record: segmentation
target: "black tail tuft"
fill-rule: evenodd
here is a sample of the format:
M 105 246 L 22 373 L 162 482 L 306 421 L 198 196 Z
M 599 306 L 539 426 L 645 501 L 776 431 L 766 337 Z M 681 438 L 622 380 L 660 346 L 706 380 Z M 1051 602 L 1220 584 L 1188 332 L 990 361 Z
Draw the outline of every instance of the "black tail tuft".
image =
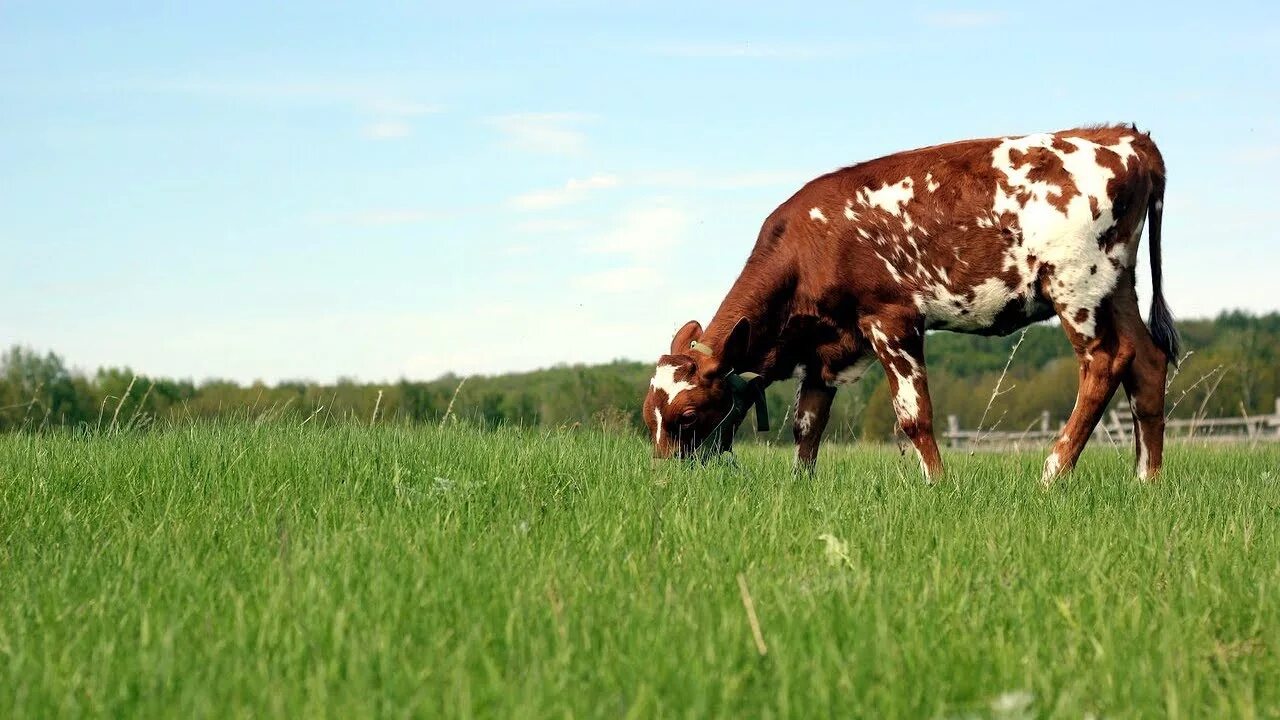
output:
M 1181 343 L 1172 314 L 1163 297 L 1157 295 L 1153 299 L 1149 316 L 1148 325 L 1154 341 L 1158 347 L 1164 351 L 1171 365 L 1176 366 L 1179 360 Z
M 1148 207 L 1150 240 L 1149 245 L 1153 296 L 1148 321 L 1148 326 L 1155 343 L 1166 355 L 1170 364 L 1176 366 L 1180 356 L 1180 341 L 1172 314 L 1164 298 L 1162 290 L 1161 229 L 1165 178 L 1161 175 L 1153 178 L 1154 184 Z

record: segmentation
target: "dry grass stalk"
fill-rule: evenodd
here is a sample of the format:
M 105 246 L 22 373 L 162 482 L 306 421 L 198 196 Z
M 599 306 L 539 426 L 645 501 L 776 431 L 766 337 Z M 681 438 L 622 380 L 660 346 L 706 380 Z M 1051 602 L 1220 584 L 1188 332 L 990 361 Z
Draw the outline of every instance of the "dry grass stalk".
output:
M 1166 390 L 1170 387 L 1182 369 L 1185 365 L 1186 361 L 1194 352 L 1193 350 L 1188 350 L 1175 366 L 1172 373 L 1168 377 L 1166 383 Z
M 109 426 L 109 432 L 117 432 L 119 429 L 118 422 L 118 418 L 123 405 L 127 400 L 137 379 L 137 375 L 133 376 L 124 393 L 120 398 L 116 408 L 113 414 L 112 420 Z
M 155 386 L 155 382 L 153 380 L 144 394 L 137 404 L 134 412 L 125 426 L 126 429 L 131 429 L 137 427 L 138 419 L 144 408 L 146 402 Z
M 109 395 L 105 395 L 100 406 L 100 410 L 96 425 L 95 426 L 95 432 L 101 432 L 101 424 L 105 411 L 105 405 L 109 399 L 115 399 L 115 396 Z
M 379 388 L 370 422 L 371 427 L 376 423 L 383 395 L 383 390 Z
M 788 419 L 791 415 L 793 408 L 797 406 L 795 402 L 789 404 L 782 417 L 782 419 L 779 423 L 779 427 L 776 439 L 776 442 L 781 442 L 783 433 Z
M 1246 434 L 1250 441 L 1250 448 L 1256 448 L 1258 440 L 1258 435 L 1262 429 L 1260 425 L 1255 429 L 1254 422 L 1248 413 L 1243 400 L 1240 400 L 1239 406 L 1243 420 Z
M 1171 418 L 1176 408 L 1189 393 L 1192 390 L 1214 374 L 1224 370 L 1224 365 L 1218 365 L 1207 372 L 1190 385 L 1182 392 L 1169 409 L 1166 414 L 1166 419 Z
M 24 414 L 24 418 L 30 411 L 34 405 L 39 404 L 38 395 L 43 386 L 43 383 L 38 383 L 34 389 L 31 401 L 17 403 L 13 405 L 2 407 L 0 407 L 0 411 L 7 411 L 13 409 L 21 408 L 25 407 L 27 409 Z
M 1105 416 L 1099 420 L 1099 421 L 1095 428 L 1101 429 L 1104 435 L 1113 448 L 1119 448 L 1120 446 L 1111 430 L 1111 426 L 1108 421 L 1109 417 Z
M 310 416 L 309 416 L 302 422 L 300 426 L 304 426 L 313 419 L 321 412 L 327 407 L 322 404 L 317 407 Z
M 748 588 L 746 579 L 744 574 L 738 572 L 737 579 L 743 605 L 747 615 L 756 649 L 761 656 L 767 655 L 767 648 L 755 610 L 753 601 Z
M 1189 436 L 1194 435 L 1198 423 L 1204 419 L 1208 402 L 1225 376 L 1225 368 L 1222 368 L 1223 372 L 1219 372 L 1214 382 L 1209 388 L 1195 414 L 1193 414 L 1192 423 L 1189 429 Z
M 459 394 L 462 388 L 469 376 L 464 376 L 456 388 L 446 409 L 446 411 L 440 422 L 440 426 L 443 427 L 451 416 L 453 411 L 454 405 Z
M 32 398 L 29 402 L 25 403 L 26 409 L 23 416 L 23 424 L 26 424 L 31 411 L 35 405 L 40 404 L 39 397 L 39 393 L 43 386 L 43 382 L 37 384 L 33 392 Z
M 328 421 L 332 420 L 332 410 L 336 403 L 336 399 L 337 391 L 335 390 L 331 396 L 331 399 L 328 405 L 328 409 L 326 413 L 326 420 Z
M 1024 429 L 1015 442 L 1015 449 L 1020 448 L 1021 445 L 1033 428 L 1041 423 L 1041 418 L 1037 417 Z
M 290 397 L 283 403 L 274 403 L 257 416 L 254 421 L 255 427 L 260 427 L 266 423 L 273 421 L 281 417 L 290 405 L 295 401 L 296 397 Z
M 1011 391 L 1016 387 L 1012 385 L 1006 389 L 1002 390 L 1002 385 L 1013 360 L 1029 329 L 1024 328 L 1017 341 L 1012 347 L 1004 367 L 999 377 L 979 422 L 977 430 L 980 434 L 991 409 L 998 397 Z M 987 435 L 994 431 L 1006 413 L 1002 414 L 987 431 Z M 981 436 L 977 439 L 979 443 L 986 438 Z

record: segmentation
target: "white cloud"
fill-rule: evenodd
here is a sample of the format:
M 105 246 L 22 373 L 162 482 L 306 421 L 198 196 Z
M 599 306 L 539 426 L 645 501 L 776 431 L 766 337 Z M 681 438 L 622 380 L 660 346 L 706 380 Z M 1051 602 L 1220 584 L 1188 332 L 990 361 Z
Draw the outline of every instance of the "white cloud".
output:
M 749 171 L 733 173 L 709 173 L 686 170 L 665 171 L 642 173 L 635 176 L 635 184 L 639 185 L 682 189 L 731 190 L 766 187 L 796 187 L 815 176 L 815 172 L 808 171 L 788 170 Z
M 371 227 L 416 224 L 439 218 L 441 214 L 423 210 L 409 209 L 375 209 L 348 213 L 326 213 L 314 215 L 310 218 L 312 222 L 323 225 L 350 225 Z
M 653 54 L 670 57 L 695 58 L 759 58 L 804 59 L 835 56 L 848 52 L 847 46 L 818 43 L 764 43 L 746 41 L 742 42 L 675 42 L 658 44 L 647 49 Z
M 583 180 L 571 179 L 559 188 L 533 191 L 512 197 L 508 202 L 509 206 L 519 210 L 534 211 L 556 208 L 579 202 L 589 193 L 595 190 L 615 187 L 620 183 L 616 175 L 598 174 Z
M 586 253 L 616 256 L 624 264 L 584 273 L 573 279 L 579 289 L 595 293 L 623 294 L 643 291 L 650 294 L 659 293 L 668 283 L 663 267 L 667 251 L 685 237 L 690 221 L 682 210 L 660 202 L 654 205 L 631 209 L 621 214 L 612 229 L 584 243 L 582 248 Z
M 563 218 L 533 218 L 518 222 L 514 225 L 514 229 L 520 232 L 532 234 L 557 233 L 564 233 L 582 230 L 586 225 L 582 220 Z
M 962 11 L 944 11 L 924 14 L 921 18 L 926 24 L 939 27 L 952 28 L 971 28 L 992 26 L 1002 23 L 1004 19 L 1004 14 L 992 12 Z
M 368 138 L 379 140 L 398 139 L 406 137 L 410 135 L 412 131 L 411 127 L 408 123 L 398 120 L 386 120 L 373 123 L 365 127 L 364 133 Z
M 1239 164 L 1248 165 L 1268 165 L 1280 158 L 1280 144 L 1275 145 L 1259 145 L 1242 147 L 1231 154 L 1232 160 Z
M 508 145 L 524 151 L 548 154 L 569 155 L 580 154 L 586 147 L 586 135 L 574 126 L 593 118 L 589 115 L 564 112 L 544 113 L 517 113 L 487 118 L 486 123 L 497 129 L 505 138 Z
M 180 78 L 157 80 L 143 80 L 124 84 L 120 89 L 127 91 L 194 96 L 236 102 L 263 105 L 294 105 L 343 108 L 374 118 L 373 122 L 362 129 L 366 136 L 379 139 L 406 137 L 412 131 L 407 119 L 442 112 L 440 105 L 415 100 L 410 93 L 389 88 L 379 83 L 358 81 L 346 82 L 278 81 L 243 82 Z
M 534 247 L 530 244 L 526 243 L 514 243 L 502 247 L 502 253 L 508 257 L 527 257 L 533 255 L 534 251 Z
M 633 265 L 586 273 L 575 278 L 575 285 L 583 290 L 595 293 L 628 293 L 648 288 L 653 289 L 661 285 L 661 279 L 652 267 L 641 265 Z
M 400 117 L 416 117 L 441 112 L 442 108 L 438 105 L 387 98 L 370 101 L 369 106 L 372 111 L 380 115 Z
M 683 239 L 689 226 L 689 220 L 684 210 L 663 203 L 632 209 L 622 213 L 613 229 L 584 243 L 583 249 L 591 253 L 620 255 L 647 262 L 660 258 L 663 253 Z
M 442 110 L 439 105 L 421 102 L 409 97 L 410 93 L 392 89 L 378 83 L 362 81 L 275 81 L 241 82 L 198 79 L 169 78 L 157 80 L 141 80 L 122 84 L 118 89 L 137 92 L 200 96 L 243 102 L 336 105 L 346 105 L 372 114 L 408 117 L 436 113 Z

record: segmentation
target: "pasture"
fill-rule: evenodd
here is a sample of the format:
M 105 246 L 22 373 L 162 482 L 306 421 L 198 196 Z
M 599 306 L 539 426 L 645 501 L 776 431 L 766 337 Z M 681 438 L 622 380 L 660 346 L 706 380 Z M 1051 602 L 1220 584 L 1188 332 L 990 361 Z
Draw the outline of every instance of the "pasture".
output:
M 1170 448 L 1161 482 L 1142 485 L 1129 475 L 1132 451 L 1094 442 L 1075 474 L 1046 492 L 1038 484 L 1043 454 L 945 454 L 950 477 L 940 487 L 923 486 L 915 457 L 888 446 L 828 446 L 815 478 L 793 479 L 790 448 L 744 446 L 734 464 L 652 466 L 644 438 L 580 430 L 477 430 L 461 424 L 441 429 L 390 425 L 222 422 L 143 433 L 96 435 L 16 433 L 0 436 L 0 716 L 389 717 L 1280 717 L 1280 447 Z

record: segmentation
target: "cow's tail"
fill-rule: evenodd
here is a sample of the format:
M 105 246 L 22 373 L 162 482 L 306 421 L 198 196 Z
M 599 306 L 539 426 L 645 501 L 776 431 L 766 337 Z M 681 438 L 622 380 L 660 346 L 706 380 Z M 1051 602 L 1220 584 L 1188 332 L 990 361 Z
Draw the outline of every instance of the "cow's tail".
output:
M 1153 295 L 1148 321 L 1148 327 L 1155 343 L 1166 355 L 1170 364 L 1176 366 L 1179 360 L 1180 348 L 1180 341 L 1173 317 L 1163 295 L 1162 286 L 1161 233 L 1163 202 L 1165 187 L 1165 175 L 1161 172 L 1152 175 L 1153 187 L 1148 203 L 1149 233 L 1149 247 Z

